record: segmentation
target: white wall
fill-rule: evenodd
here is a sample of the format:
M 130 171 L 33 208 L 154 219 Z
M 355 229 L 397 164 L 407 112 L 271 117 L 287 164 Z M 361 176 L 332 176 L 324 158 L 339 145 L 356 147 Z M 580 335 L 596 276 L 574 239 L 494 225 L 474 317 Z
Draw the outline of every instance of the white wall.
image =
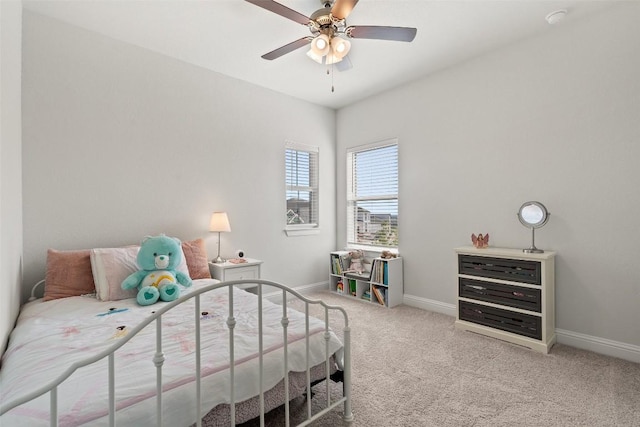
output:
M 529 247 L 531 234 L 516 219 L 517 208 L 528 199 L 543 202 L 551 213 L 550 222 L 536 233 L 537 247 L 558 251 L 556 266 L 557 329 L 640 346 L 640 274 L 637 267 L 640 257 L 640 186 L 640 25 L 640 4 L 629 2 L 604 15 L 579 22 L 567 21 L 540 37 L 526 40 L 402 87 L 337 111 L 338 212 L 345 212 L 345 152 L 348 147 L 392 137 L 399 137 L 400 187 L 400 251 L 404 258 L 405 296 L 454 305 L 457 291 L 454 247 L 470 244 L 471 233 L 489 233 L 493 247 Z M 338 246 L 346 244 L 345 217 L 338 214 Z
M 223 254 L 242 247 L 250 256 L 263 258 L 266 277 L 295 285 L 326 281 L 326 251 L 345 245 L 344 154 L 347 147 L 393 137 L 400 139 L 401 191 L 401 250 L 405 264 L 405 297 L 453 306 L 456 292 L 454 247 L 469 244 L 470 233 L 490 232 L 492 246 L 528 247 L 530 234 L 518 222 L 514 214 L 522 202 L 533 199 L 544 202 L 552 213 L 551 221 L 538 233 L 537 246 L 557 251 L 557 330 L 639 346 L 640 277 L 632 270 L 637 262 L 639 234 L 635 215 L 640 209 L 637 165 L 640 130 L 639 30 L 633 27 L 640 16 L 639 5 L 630 2 L 605 15 L 548 29 L 550 33 L 514 45 L 338 111 L 336 126 L 334 112 L 289 98 L 27 12 L 24 20 L 23 169 L 25 290 L 43 275 L 45 251 L 49 246 L 63 249 L 130 244 L 146 234 L 164 232 L 188 239 L 205 235 L 212 256 L 217 242 L 206 230 L 209 214 L 215 208 L 229 211 L 233 232 L 223 236 Z M 286 139 L 321 146 L 321 236 L 285 238 L 279 223 L 283 208 L 272 201 L 284 199 L 282 147 Z
M 244 249 L 248 257 L 263 259 L 263 277 L 295 286 L 327 281 L 326 254 L 335 247 L 335 112 L 236 80 L 24 10 L 23 78 L 24 82 L 23 105 L 24 237 L 25 289 L 44 276 L 46 248 L 68 249 L 126 245 L 139 242 L 145 235 L 163 232 L 184 239 L 206 237 L 210 259 L 217 251 L 217 234 L 208 233 L 209 216 L 213 210 L 226 210 L 229 215 L 232 232 L 222 235 L 222 256 L 232 256 L 235 249 Z M 287 238 L 283 232 L 285 213 L 284 146 L 286 139 L 319 147 L 321 172 L 320 193 L 320 235 Z
M 22 238 L 21 147 L 21 50 L 22 6 L 20 1 L 2 1 L 0 5 L 0 159 L 0 289 L 2 295 L 0 299 L 0 355 L 3 351 L 18 312 L 22 277 Z

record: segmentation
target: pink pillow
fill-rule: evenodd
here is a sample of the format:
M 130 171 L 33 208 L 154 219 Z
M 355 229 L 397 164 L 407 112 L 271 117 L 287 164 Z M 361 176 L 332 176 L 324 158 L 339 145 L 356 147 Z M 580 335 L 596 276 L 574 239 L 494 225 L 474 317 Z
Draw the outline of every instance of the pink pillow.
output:
M 74 296 L 79 296 L 87 294 L 91 294 L 95 292 L 95 286 L 92 273 L 89 250 L 83 250 L 61 251 L 50 249 L 47 252 L 44 299 L 44 301 Z
M 90 250 L 90 256 L 94 279 L 96 286 L 96 295 L 99 300 L 106 301 L 112 301 L 135 297 L 138 289 L 123 290 L 120 285 L 125 278 L 139 269 L 136 260 L 137 254 L 139 250 L 139 246 L 131 246 L 123 248 L 98 248 Z
M 203 238 L 195 240 L 186 242 L 182 242 L 182 248 L 188 269 L 189 275 L 191 279 L 210 279 L 211 277 L 208 262 L 208 258 Z
M 98 248 L 90 250 L 90 256 L 97 298 L 103 301 L 113 301 L 135 297 L 138 291 L 136 288 L 127 290 L 122 289 L 121 284 L 129 275 L 139 270 L 137 263 L 137 256 L 140 246 L 130 246 L 119 248 Z M 188 274 L 187 264 L 183 255 L 181 263 L 176 270 Z

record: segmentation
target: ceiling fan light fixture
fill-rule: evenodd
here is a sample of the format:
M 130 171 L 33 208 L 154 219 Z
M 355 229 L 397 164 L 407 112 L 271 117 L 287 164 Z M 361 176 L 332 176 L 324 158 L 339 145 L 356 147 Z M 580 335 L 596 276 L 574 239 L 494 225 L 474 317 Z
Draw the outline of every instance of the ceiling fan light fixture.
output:
M 336 36 L 331 39 L 331 44 L 332 52 L 333 56 L 336 56 L 341 59 L 348 54 L 351 44 L 349 41 Z
M 328 36 L 324 34 L 320 34 L 312 40 L 311 45 L 310 51 L 313 51 L 316 55 L 320 56 L 324 56 L 329 52 L 330 48 L 330 40 Z
M 319 63 L 332 64 L 347 59 L 337 68 L 345 70 L 351 68 L 351 62 L 349 58 L 350 44 L 345 38 L 386 40 L 409 42 L 413 41 L 417 32 L 417 28 L 384 26 L 347 26 L 346 19 L 358 2 L 358 0 L 321 0 L 323 7 L 309 16 L 300 13 L 281 4 L 275 0 L 244 0 L 250 3 L 307 27 L 312 36 L 303 37 L 261 56 L 267 60 L 273 60 L 309 44 L 310 48 L 307 54 L 310 58 Z
M 324 56 L 323 55 L 319 55 L 314 52 L 313 49 L 311 49 L 307 52 L 307 56 L 322 65 Z

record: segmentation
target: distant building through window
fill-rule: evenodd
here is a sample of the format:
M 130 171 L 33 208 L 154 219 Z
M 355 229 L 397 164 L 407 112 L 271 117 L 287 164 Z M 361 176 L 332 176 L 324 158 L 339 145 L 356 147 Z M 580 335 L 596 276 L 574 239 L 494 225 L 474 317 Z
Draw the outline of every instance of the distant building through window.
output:
M 394 248 L 398 247 L 398 146 L 396 139 L 349 149 L 347 153 L 347 243 L 351 244 L 378 247 Z

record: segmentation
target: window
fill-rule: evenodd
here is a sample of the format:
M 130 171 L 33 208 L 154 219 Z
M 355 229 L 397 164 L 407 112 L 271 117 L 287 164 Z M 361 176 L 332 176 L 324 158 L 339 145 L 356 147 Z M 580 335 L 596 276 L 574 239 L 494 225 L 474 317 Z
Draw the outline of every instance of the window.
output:
M 318 175 L 319 153 L 318 148 L 295 143 L 287 142 L 285 150 L 286 184 L 286 229 L 289 236 L 289 231 L 314 229 L 318 227 Z
M 347 244 L 352 245 L 361 245 L 374 247 L 393 248 L 398 247 L 398 147 L 397 140 L 389 140 L 379 143 L 348 149 L 347 155 Z

